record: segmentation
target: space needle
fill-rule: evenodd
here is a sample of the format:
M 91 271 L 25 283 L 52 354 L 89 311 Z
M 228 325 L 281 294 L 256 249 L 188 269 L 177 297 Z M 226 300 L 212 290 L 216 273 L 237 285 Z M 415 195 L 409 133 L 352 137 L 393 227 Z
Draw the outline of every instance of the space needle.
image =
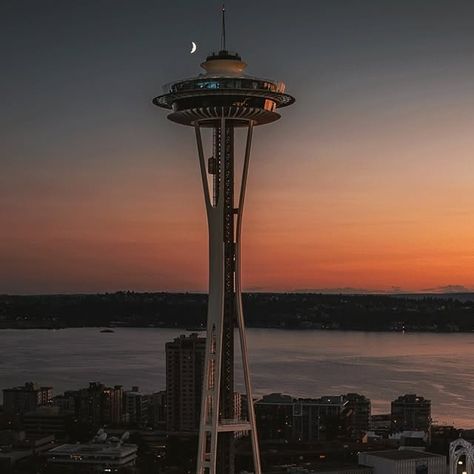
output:
M 226 47 L 225 12 L 223 7 L 221 48 L 219 52 L 210 54 L 201 66 L 205 71 L 194 77 L 177 81 L 164 86 L 164 93 L 153 100 L 155 105 L 169 110 L 168 119 L 176 123 L 194 127 L 208 222 L 209 248 L 209 290 L 206 346 L 196 474 L 234 474 L 234 441 L 237 433 L 246 432 L 250 434 L 255 474 L 261 474 L 261 467 L 242 305 L 241 270 L 241 231 L 252 138 L 254 127 L 274 122 L 281 117 L 276 110 L 294 103 L 293 97 L 285 93 L 285 85 L 281 82 L 250 76 L 245 73 L 246 65 L 238 54 L 228 51 Z M 237 324 L 243 368 L 247 419 L 239 419 L 234 409 L 234 329 Z M 234 151 L 234 143 L 240 129 L 244 133 L 245 147 L 242 159 L 237 162 Z M 239 163 L 242 171 L 240 181 L 235 179 Z M 209 153 L 205 152 L 206 136 L 209 142 Z

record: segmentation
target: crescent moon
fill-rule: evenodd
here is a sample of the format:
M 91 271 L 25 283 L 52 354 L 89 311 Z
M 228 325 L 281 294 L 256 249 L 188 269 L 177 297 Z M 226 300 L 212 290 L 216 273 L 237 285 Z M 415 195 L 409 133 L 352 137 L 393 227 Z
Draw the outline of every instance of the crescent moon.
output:
M 192 48 L 190 52 L 192 54 L 194 54 L 196 52 L 197 48 L 197 46 L 195 42 L 192 42 Z

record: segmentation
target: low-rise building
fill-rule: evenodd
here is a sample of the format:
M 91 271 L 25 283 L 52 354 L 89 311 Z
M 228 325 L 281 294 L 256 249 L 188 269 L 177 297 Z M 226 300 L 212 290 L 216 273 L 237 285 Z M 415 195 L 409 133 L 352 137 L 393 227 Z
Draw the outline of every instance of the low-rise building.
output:
M 388 439 L 397 442 L 398 446 L 410 447 L 419 450 L 425 449 L 429 442 L 429 433 L 422 431 L 400 431 L 394 433 L 390 435 Z
M 6 430 L 0 433 L 0 473 L 7 474 L 14 471 L 18 463 L 25 462 L 30 462 L 29 458 L 43 454 L 54 446 L 54 435 L 47 435 L 27 436 L 24 431 L 18 431 Z
M 376 434 L 382 437 L 388 437 L 391 431 L 391 414 L 390 413 L 386 414 L 377 414 L 371 416 L 370 425 L 370 430 Z
M 62 409 L 56 406 L 42 406 L 44 407 L 39 407 L 35 410 L 27 413 L 23 416 L 23 426 L 28 435 L 47 434 L 53 434 L 57 440 L 65 438 L 68 424 L 71 420 L 73 416 L 72 412 L 62 410 Z
M 446 457 L 441 455 L 419 451 L 403 449 L 393 450 L 371 452 L 365 452 L 359 453 L 359 464 L 374 468 L 373 474 L 446 474 Z
M 293 438 L 293 397 L 278 393 L 273 393 L 268 395 L 263 396 L 255 405 L 256 418 L 259 438 L 263 441 L 279 441 L 284 442 Z
M 269 474 L 373 474 L 373 468 L 370 467 L 346 464 L 341 463 L 340 465 L 323 466 L 323 465 L 312 464 L 296 465 L 282 466 L 268 473 Z
M 146 451 L 153 453 L 157 459 L 161 459 L 165 457 L 166 453 L 167 441 L 167 434 L 165 431 L 151 430 L 143 430 L 137 433 Z
M 333 439 L 345 432 L 348 424 L 347 420 L 343 419 L 346 408 L 348 403 L 343 396 L 325 396 L 318 399 L 296 399 L 293 405 L 293 417 L 294 439 L 305 442 L 322 441 Z
M 373 468 L 362 466 L 340 466 L 342 467 L 326 468 L 317 468 L 314 470 L 311 468 L 293 468 L 287 471 L 288 474 L 373 474 L 374 472 Z
M 49 471 L 55 474 L 80 473 L 91 473 L 96 472 L 109 473 L 119 473 L 135 465 L 137 454 L 138 445 L 125 443 L 126 439 L 125 434 L 121 439 L 115 438 L 107 438 L 106 433 L 99 429 L 98 435 L 90 443 L 76 444 L 64 444 L 50 450 L 47 454 L 47 459 Z
M 261 440 L 286 442 L 290 441 L 307 442 L 322 441 L 332 439 L 347 431 L 349 412 L 346 407 L 348 403 L 344 396 L 327 396 L 315 399 L 294 398 L 288 395 L 275 393 L 263 397 L 255 405 L 258 432 Z

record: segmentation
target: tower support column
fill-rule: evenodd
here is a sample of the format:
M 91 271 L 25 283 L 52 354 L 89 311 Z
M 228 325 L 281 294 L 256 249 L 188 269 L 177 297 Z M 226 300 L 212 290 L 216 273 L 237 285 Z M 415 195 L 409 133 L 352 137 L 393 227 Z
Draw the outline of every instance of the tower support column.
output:
M 222 362 L 220 416 L 224 419 L 230 420 L 234 419 L 234 329 L 236 325 L 235 280 L 234 195 L 234 129 L 230 123 L 222 122 L 220 129 L 220 133 L 222 140 L 223 148 L 214 143 L 214 158 L 220 153 L 218 163 L 223 169 L 224 179 L 220 187 L 222 191 L 221 197 L 224 201 L 223 214 L 224 260 L 224 297 Z M 234 433 L 226 432 L 219 435 L 217 474 L 234 474 Z

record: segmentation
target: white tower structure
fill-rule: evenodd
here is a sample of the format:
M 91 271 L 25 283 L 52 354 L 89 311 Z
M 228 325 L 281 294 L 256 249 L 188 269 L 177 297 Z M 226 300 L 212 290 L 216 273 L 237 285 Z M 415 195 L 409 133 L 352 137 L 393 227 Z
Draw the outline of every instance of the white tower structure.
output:
M 201 65 L 205 72 L 195 77 L 174 82 L 164 87 L 164 94 L 153 99 L 155 105 L 171 110 L 167 118 L 177 123 L 193 127 L 195 132 L 209 230 L 209 294 L 207 320 L 207 335 L 197 463 L 197 474 L 234 474 L 234 447 L 235 433 L 245 431 L 250 433 L 255 474 L 261 474 L 261 468 L 242 306 L 241 267 L 241 241 L 242 221 L 253 131 L 255 126 L 271 123 L 281 118 L 276 109 L 293 104 L 294 98 L 287 94 L 283 83 L 251 76 L 245 74 L 246 65 L 238 54 L 227 51 L 225 41 L 225 18 L 223 9 L 223 30 L 221 50 L 210 55 Z M 237 325 L 242 357 L 248 420 L 236 419 L 234 412 L 234 329 Z M 238 128 L 246 130 L 245 152 L 241 165 L 242 173 L 237 201 L 234 197 L 235 181 L 234 139 Z M 208 160 L 202 138 L 206 129 L 211 131 L 212 155 Z
M 450 443 L 449 454 L 449 474 L 474 474 L 474 446 L 471 442 L 467 441 L 460 437 L 460 438 Z

